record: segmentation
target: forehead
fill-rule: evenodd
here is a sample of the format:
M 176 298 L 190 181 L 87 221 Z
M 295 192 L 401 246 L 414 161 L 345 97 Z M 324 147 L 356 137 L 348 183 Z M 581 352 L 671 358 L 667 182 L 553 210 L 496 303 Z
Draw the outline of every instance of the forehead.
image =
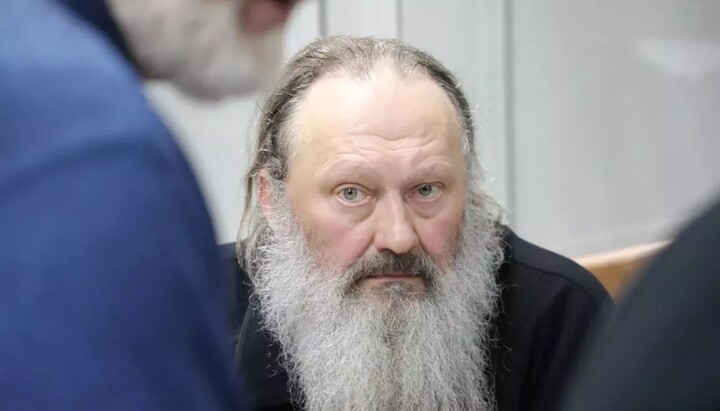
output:
M 294 119 L 298 132 L 296 143 L 299 149 L 311 148 L 317 156 L 329 155 L 338 149 L 360 148 L 366 145 L 381 145 L 388 150 L 400 150 L 414 146 L 430 147 L 435 151 L 462 152 L 461 130 L 455 109 L 445 91 L 433 80 L 424 74 L 418 73 L 400 76 L 390 67 L 380 67 L 372 72 L 369 78 L 357 79 L 343 73 L 324 76 L 311 86 Z

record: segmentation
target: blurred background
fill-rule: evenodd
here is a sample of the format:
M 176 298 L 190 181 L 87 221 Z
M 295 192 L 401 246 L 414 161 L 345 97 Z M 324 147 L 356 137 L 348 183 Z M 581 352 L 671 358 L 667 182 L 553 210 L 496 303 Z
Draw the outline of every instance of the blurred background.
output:
M 320 35 L 345 34 L 396 37 L 432 53 L 457 74 L 474 108 L 481 161 L 487 173 L 489 190 L 505 208 L 508 222 L 524 238 L 570 257 L 577 257 L 671 238 L 673 231 L 720 193 L 720 38 L 720 0 L 306 0 L 296 9 L 286 32 L 286 58 Z M 191 100 L 165 84 L 148 83 L 147 92 L 176 132 L 196 171 L 213 215 L 219 244 L 234 241 L 242 209 L 243 176 L 250 148 L 258 95 L 214 105 Z

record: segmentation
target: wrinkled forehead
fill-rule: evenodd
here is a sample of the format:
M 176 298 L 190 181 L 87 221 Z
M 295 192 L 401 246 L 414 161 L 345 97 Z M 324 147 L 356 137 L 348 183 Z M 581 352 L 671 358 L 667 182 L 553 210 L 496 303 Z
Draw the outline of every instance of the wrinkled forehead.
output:
M 462 131 L 456 110 L 446 93 L 433 79 L 422 73 L 399 74 L 390 67 L 382 66 L 375 69 L 365 78 L 360 78 L 341 72 L 322 77 L 309 88 L 293 117 L 291 153 L 309 149 L 318 156 L 327 155 L 341 147 L 345 150 L 373 142 L 381 144 L 389 150 L 400 150 L 423 144 L 446 155 L 462 156 Z

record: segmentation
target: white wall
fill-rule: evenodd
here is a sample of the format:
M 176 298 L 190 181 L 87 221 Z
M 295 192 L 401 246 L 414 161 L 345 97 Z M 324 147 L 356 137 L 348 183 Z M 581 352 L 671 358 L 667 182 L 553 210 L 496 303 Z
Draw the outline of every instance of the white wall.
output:
M 720 188 L 720 2 L 715 0 L 547 0 L 512 2 L 512 94 L 516 229 L 529 239 L 573 255 L 626 246 L 662 238 Z
M 498 0 L 306 0 L 291 21 L 286 42 L 288 56 L 319 34 L 379 35 L 397 37 L 431 52 L 456 72 L 475 108 L 481 160 L 490 177 L 489 190 L 507 207 L 511 225 L 522 235 L 539 244 L 574 256 L 659 239 L 720 189 L 720 139 L 714 133 L 720 121 L 720 41 L 720 2 L 713 0 L 547 0 L 540 2 Z M 190 101 L 165 85 L 150 85 L 149 93 L 180 137 L 198 173 L 216 223 L 219 242 L 233 241 L 242 205 L 242 175 L 246 161 L 251 118 L 255 112 L 255 96 L 214 106 Z

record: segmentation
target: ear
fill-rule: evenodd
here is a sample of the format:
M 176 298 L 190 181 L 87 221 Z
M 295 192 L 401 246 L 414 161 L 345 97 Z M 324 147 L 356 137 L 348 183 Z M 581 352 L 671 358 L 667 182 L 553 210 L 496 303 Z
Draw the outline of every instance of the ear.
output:
M 263 169 L 258 175 L 258 203 L 261 209 L 267 223 L 271 229 L 276 230 L 277 226 L 275 217 L 276 207 L 274 199 L 275 198 L 274 187 L 271 177 Z

